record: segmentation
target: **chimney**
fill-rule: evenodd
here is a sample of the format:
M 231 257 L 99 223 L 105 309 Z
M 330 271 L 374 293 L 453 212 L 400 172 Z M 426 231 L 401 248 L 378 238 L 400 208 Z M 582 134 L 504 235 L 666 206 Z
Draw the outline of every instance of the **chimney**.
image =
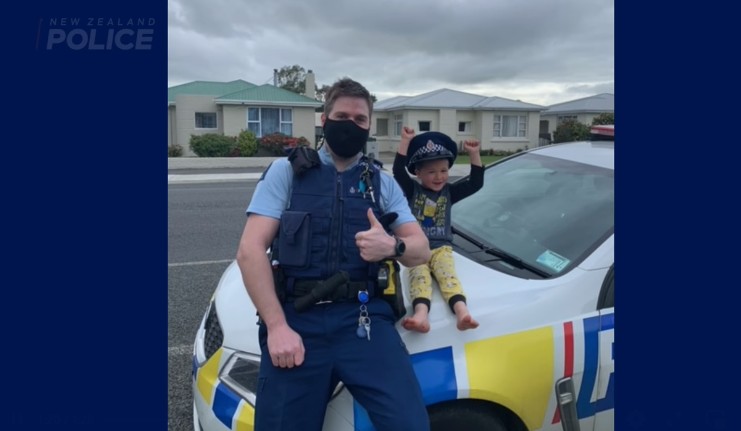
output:
M 305 90 L 304 95 L 312 99 L 316 99 L 316 91 L 315 78 L 314 74 L 312 70 L 308 70 L 305 81 Z
M 274 76 L 273 74 L 274 86 L 277 87 L 278 87 L 278 70 L 276 69 L 274 69 Z

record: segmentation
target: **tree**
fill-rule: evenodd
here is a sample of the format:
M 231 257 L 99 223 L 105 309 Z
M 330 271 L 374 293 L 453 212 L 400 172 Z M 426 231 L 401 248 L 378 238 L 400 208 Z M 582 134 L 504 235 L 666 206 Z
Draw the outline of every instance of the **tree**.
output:
M 595 117 L 594 118 L 591 125 L 614 125 L 614 113 L 602 113 Z
M 304 68 L 298 65 L 291 66 L 284 66 L 279 70 L 277 72 L 277 86 L 284 89 L 300 94 L 305 93 L 306 76 L 306 72 Z
M 327 85 L 322 85 L 321 87 L 317 86 L 317 92 L 316 90 L 317 100 L 324 102 L 327 93 L 330 87 Z
M 277 86 L 284 89 L 300 94 L 304 94 L 306 87 L 306 72 L 305 68 L 299 65 L 294 65 L 292 66 L 284 66 L 276 70 Z M 320 85 L 315 82 L 315 93 L 314 98 L 319 101 L 324 102 L 325 100 L 326 94 L 330 87 L 327 85 Z M 371 93 L 371 99 L 374 104 L 377 100 L 375 95 Z
M 588 139 L 590 135 L 590 128 L 586 125 L 573 119 L 568 119 L 559 124 L 553 134 L 553 143 L 580 141 Z

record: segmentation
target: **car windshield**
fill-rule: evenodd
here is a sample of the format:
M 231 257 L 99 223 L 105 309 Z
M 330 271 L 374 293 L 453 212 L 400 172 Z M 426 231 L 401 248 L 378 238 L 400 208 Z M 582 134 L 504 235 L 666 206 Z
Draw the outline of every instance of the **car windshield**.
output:
M 452 209 L 452 220 L 455 233 L 481 248 L 503 265 L 523 269 L 545 278 L 563 274 L 579 263 L 611 234 L 614 228 L 614 170 L 531 153 L 526 153 L 486 168 L 483 188 L 471 196 L 456 203 Z

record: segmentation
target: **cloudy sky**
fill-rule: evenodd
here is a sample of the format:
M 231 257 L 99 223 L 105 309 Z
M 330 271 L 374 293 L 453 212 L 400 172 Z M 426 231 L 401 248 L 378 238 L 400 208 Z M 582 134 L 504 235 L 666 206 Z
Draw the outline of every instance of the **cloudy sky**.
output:
M 226 81 L 241 79 L 259 85 L 273 82 L 273 70 L 296 64 L 314 71 L 317 85 L 331 85 L 336 79 L 347 76 L 359 81 L 381 100 L 400 95 L 416 95 L 442 88 L 447 88 L 485 96 L 498 96 L 543 105 L 548 105 L 606 92 L 614 93 L 614 0 L 262 0 L 168 0 L 168 86 L 199 80 Z

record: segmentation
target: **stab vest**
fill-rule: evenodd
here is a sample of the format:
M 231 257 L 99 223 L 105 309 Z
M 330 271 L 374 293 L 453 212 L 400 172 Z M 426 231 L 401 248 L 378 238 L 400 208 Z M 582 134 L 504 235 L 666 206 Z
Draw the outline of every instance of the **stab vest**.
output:
M 349 272 L 351 282 L 368 281 L 371 294 L 377 282 L 379 264 L 367 262 L 362 259 L 355 243 L 355 234 L 370 228 L 367 212 L 367 208 L 373 208 L 376 218 L 380 217 L 380 180 L 381 172 L 375 164 L 363 156 L 357 165 L 343 172 L 338 172 L 334 166 L 321 163 L 307 170 L 300 175 L 294 175 L 289 206 L 280 221 L 283 226 L 286 213 L 309 214 L 303 223 L 308 223 L 309 228 L 307 246 L 308 258 L 304 265 L 285 265 L 280 257 L 284 255 L 283 249 L 277 250 L 289 292 L 294 282 L 298 280 L 324 280 L 342 270 Z M 375 200 L 375 204 L 368 191 L 364 194 L 361 184 L 361 175 L 368 165 L 373 173 L 371 178 Z M 291 234 L 281 226 L 278 236 Z

